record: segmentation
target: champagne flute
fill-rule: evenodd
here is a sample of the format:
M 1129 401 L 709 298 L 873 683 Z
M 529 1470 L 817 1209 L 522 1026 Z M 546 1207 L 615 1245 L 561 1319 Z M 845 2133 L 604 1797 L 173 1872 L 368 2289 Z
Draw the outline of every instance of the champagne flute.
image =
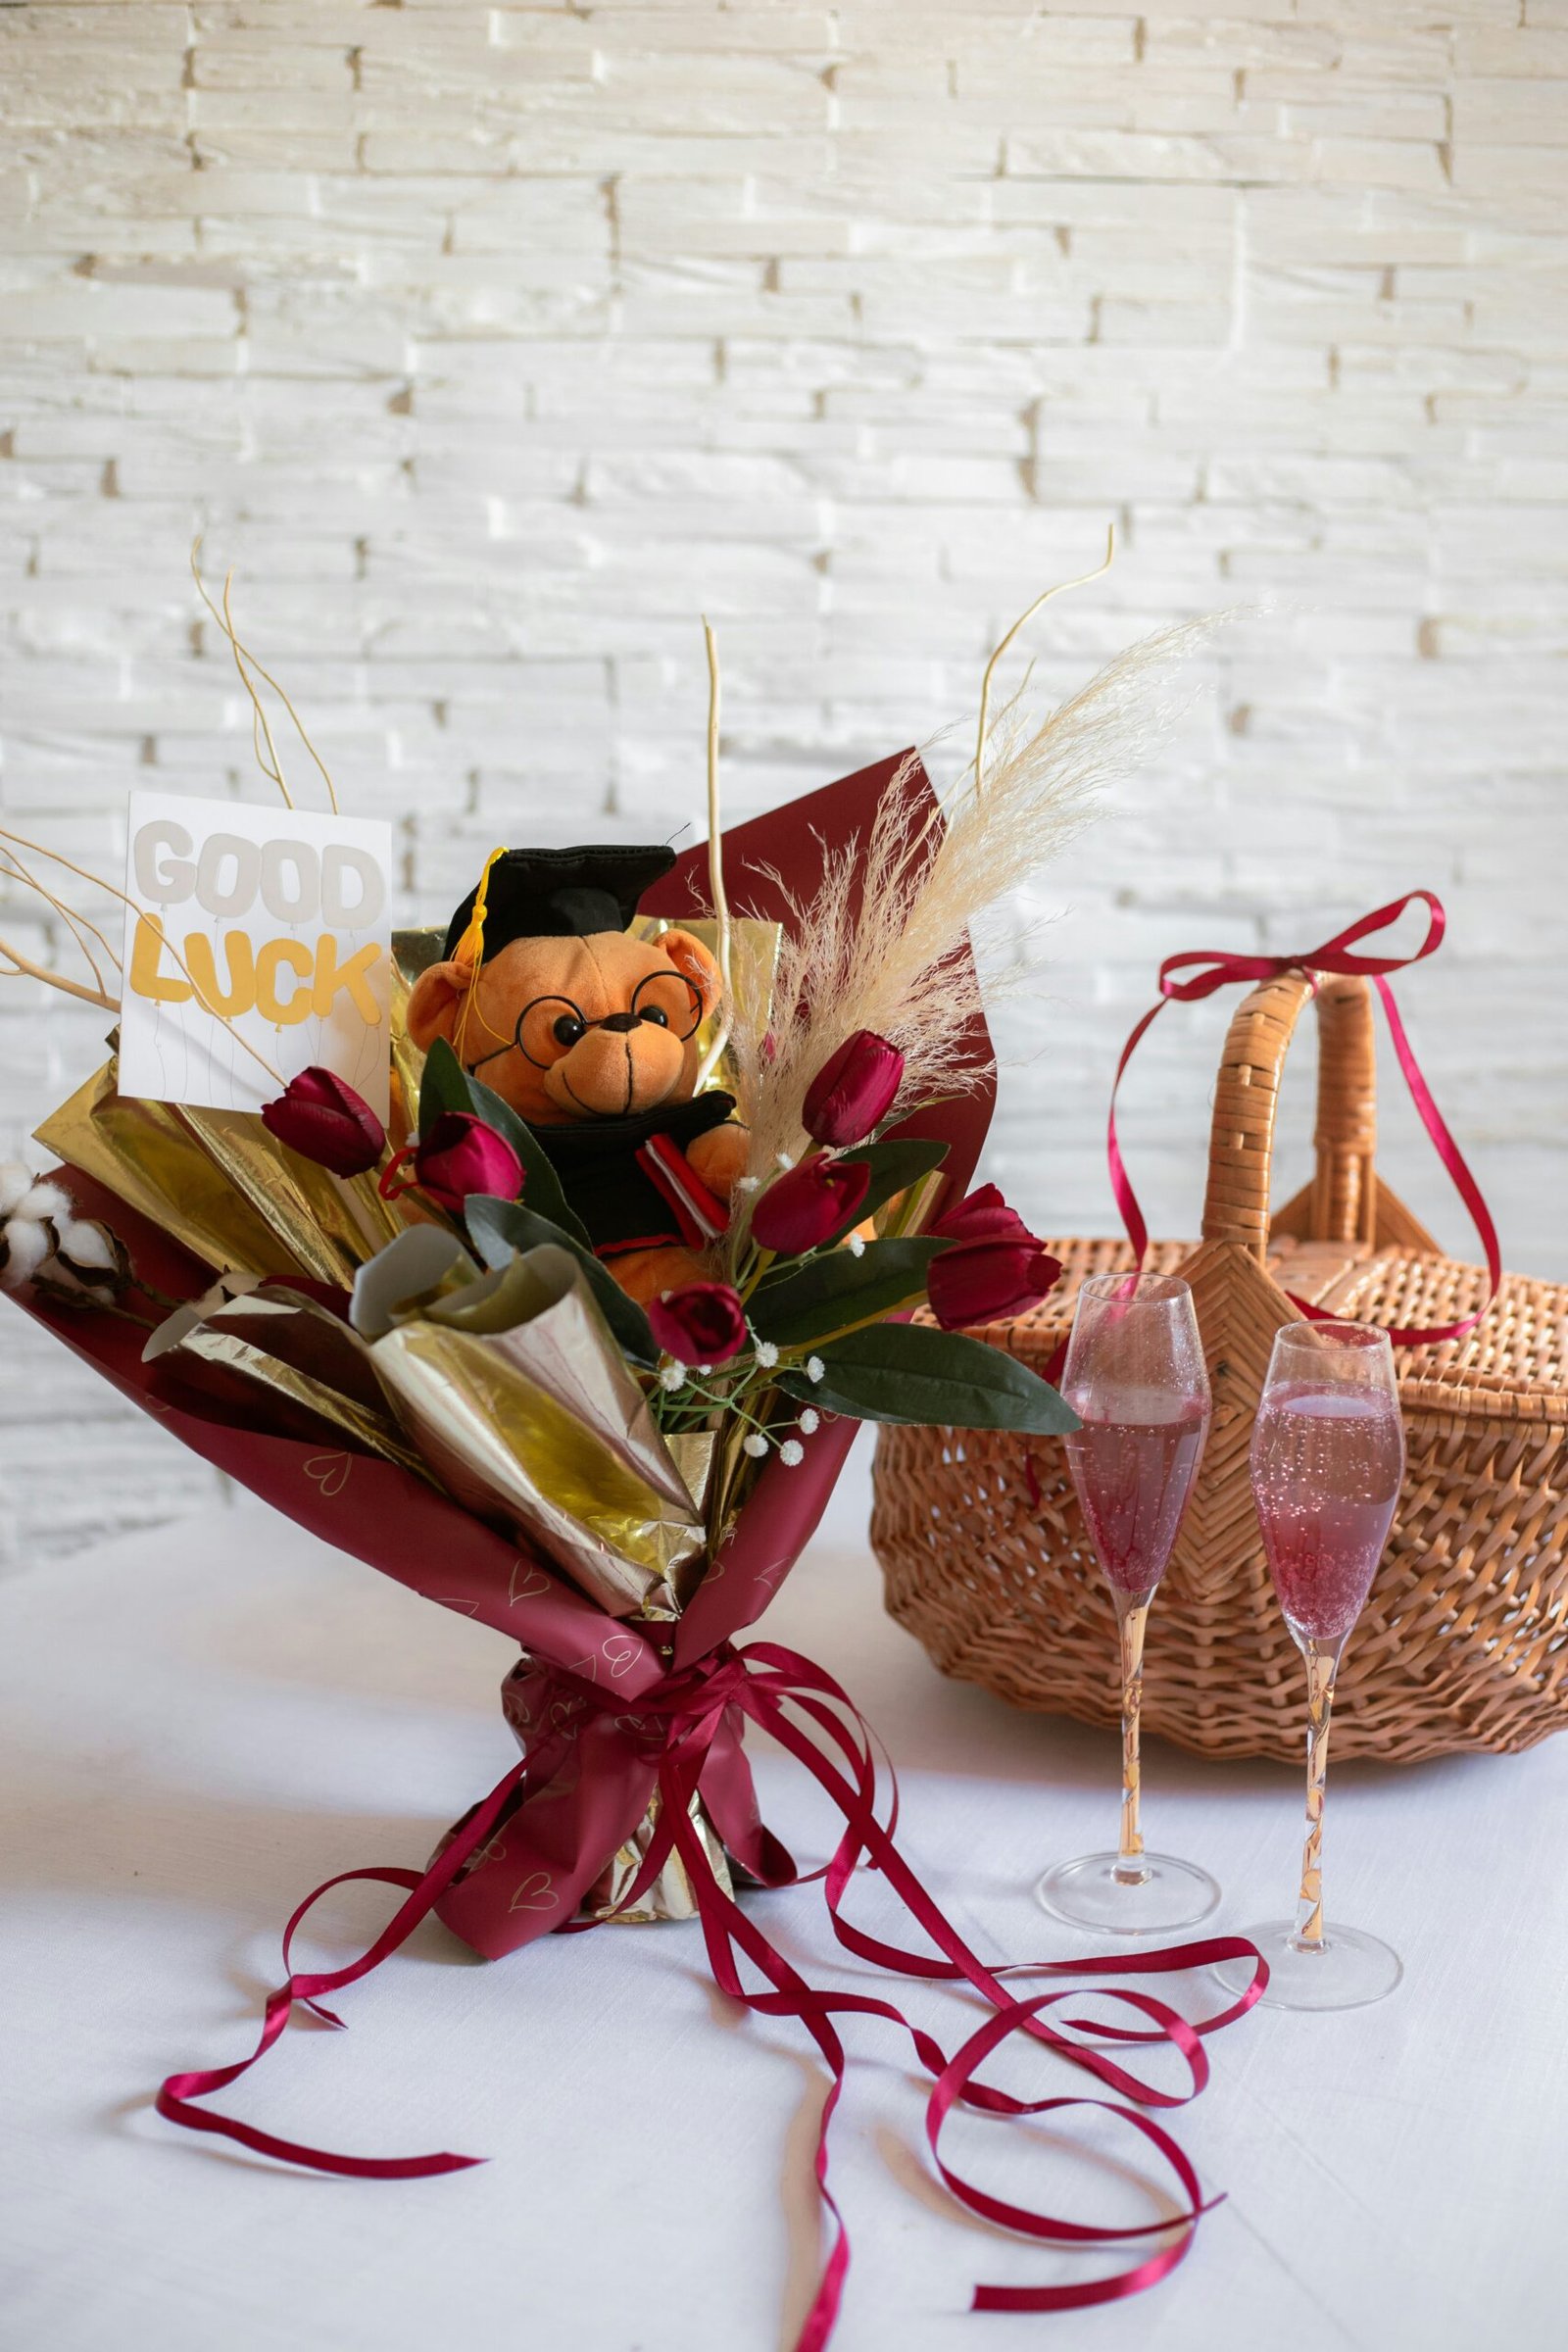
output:
M 1308 1711 L 1305 1837 L 1297 1914 L 1247 1931 L 1269 1964 L 1270 1982 L 1262 1998 L 1273 2006 L 1313 2010 L 1351 2007 L 1379 2000 L 1395 1988 L 1403 1971 L 1395 1951 L 1362 1930 L 1325 1926 L 1320 1856 L 1332 1695 L 1340 1657 L 1365 1603 L 1395 1512 L 1403 1477 L 1404 1445 L 1391 1343 L 1385 1331 L 1345 1320 L 1287 1325 L 1277 1334 L 1253 1433 L 1250 1473 L 1265 1553 L 1284 1618 L 1305 1660 Z
M 1083 1426 L 1065 1440 L 1073 1482 L 1099 1564 L 1111 1589 L 1118 1624 L 1121 1679 L 1122 1796 L 1119 1847 L 1054 1865 L 1039 1882 L 1036 1898 L 1053 1916 L 1099 1931 L 1133 1934 L 1186 1927 L 1208 1915 L 1220 1897 L 1216 1881 L 1193 1864 L 1145 1848 L 1141 1828 L 1140 1720 L 1145 1634 L 1151 1599 L 1168 1562 L 1201 1458 L 1210 1421 L 1210 1392 L 1190 1287 L 1178 1276 L 1139 1273 L 1092 1277 L 1079 1294 L 1061 1389 Z

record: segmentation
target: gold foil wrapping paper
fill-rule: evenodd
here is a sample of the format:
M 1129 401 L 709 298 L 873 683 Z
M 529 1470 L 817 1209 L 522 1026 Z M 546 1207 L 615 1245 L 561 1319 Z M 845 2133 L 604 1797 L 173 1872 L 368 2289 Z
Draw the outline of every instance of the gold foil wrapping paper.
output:
M 439 1484 L 475 1514 L 537 1545 L 611 1615 L 662 1622 L 676 1617 L 702 1570 L 705 1538 L 702 1503 L 713 1441 L 701 1433 L 665 1445 L 570 1252 L 551 1246 L 527 1253 L 497 1273 L 479 1274 L 455 1237 L 427 1228 L 407 1234 L 361 1274 L 355 1291 L 358 1331 L 310 1300 L 275 1287 L 217 1309 L 179 1343 L 184 1353 L 270 1390 L 282 1408 L 310 1412 L 361 1446 Z
M 450 1329 L 493 1340 L 496 1348 L 584 1424 L 602 1431 L 611 1449 L 685 1515 L 693 1509 L 689 1483 L 666 1449 L 640 1383 L 630 1370 L 575 1257 L 560 1246 L 546 1245 L 514 1257 L 510 1265 L 452 1292 L 422 1309 L 431 1321 Z
M 659 1819 L 661 1800 L 657 1790 L 636 1830 L 580 1899 L 578 1917 L 612 1918 L 617 1925 L 653 1924 L 664 1920 L 688 1920 L 698 1915 L 697 1899 L 685 1865 L 673 1848 L 659 1874 L 630 1910 L 618 1908 L 643 1863 Z M 715 1882 L 724 1894 L 733 1897 L 734 1886 L 724 1848 L 710 1821 L 700 1795 L 694 1794 L 688 1808 Z
M 427 1479 L 431 1474 L 382 1413 L 371 1411 L 338 1390 L 305 1372 L 231 1330 L 219 1330 L 208 1324 L 187 1335 L 179 1344 L 183 1351 L 202 1361 L 225 1367 L 311 1415 L 375 1454 Z
M 406 1227 L 410 1217 L 399 1205 L 381 1200 L 373 1173 L 342 1180 L 281 1145 L 255 1114 L 174 1106 L 118 1094 L 113 1059 L 38 1127 L 36 1139 L 66 1162 L 102 1183 L 210 1265 L 279 1277 L 301 1275 L 347 1290 L 358 1267 Z
M 731 921 L 730 959 L 733 997 L 748 1005 L 769 1005 L 782 938 L 781 925 L 743 915 Z M 718 959 L 720 926 L 712 917 L 673 918 L 642 916 L 631 925 L 634 933 L 652 942 L 673 927 L 694 935 Z M 705 1066 L 724 1016 L 722 1007 L 716 1007 L 700 1026 L 696 1036 L 700 1068 Z M 735 1092 L 736 1071 L 732 1055 L 727 1050 L 721 1052 L 711 1074 L 711 1083 Z
M 179 1116 L 238 1195 L 292 1254 L 297 1270 L 314 1279 L 347 1290 L 358 1268 L 406 1227 L 409 1220 L 398 1204 L 379 1198 L 374 1172 L 343 1179 L 283 1146 L 270 1134 L 257 1114 L 223 1110 L 181 1108 Z
M 102 1184 L 209 1265 L 279 1277 L 303 1271 L 296 1254 L 229 1182 L 183 1122 L 183 1113 L 160 1102 L 119 1096 L 115 1084 L 116 1064 L 112 1059 L 41 1124 L 35 1138 L 62 1160 Z
M 375 1363 L 404 1426 L 453 1497 L 484 1519 L 500 1518 L 518 1535 L 536 1540 L 610 1615 L 672 1616 L 675 1606 L 667 1576 L 691 1531 L 668 1514 L 668 1506 L 619 1463 L 607 1446 L 483 1341 L 414 1321 L 374 1345 Z
M 701 1513 L 570 1252 L 548 1245 L 515 1258 L 509 1267 L 396 1310 L 392 1328 L 368 1339 L 369 1358 L 408 1436 L 450 1493 L 477 1514 L 534 1543 L 612 1616 L 665 1621 L 676 1616 L 701 1569 L 705 1536 Z M 399 1256 L 417 1257 L 428 1277 L 440 1252 L 411 1235 L 360 1283 L 362 1298 L 396 1294 L 398 1277 L 382 1270 Z

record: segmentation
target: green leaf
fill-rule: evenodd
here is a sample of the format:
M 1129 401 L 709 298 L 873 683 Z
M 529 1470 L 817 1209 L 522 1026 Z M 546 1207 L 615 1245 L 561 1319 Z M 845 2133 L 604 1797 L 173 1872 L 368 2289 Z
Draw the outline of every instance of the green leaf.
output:
M 465 1221 L 470 1240 L 487 1269 L 497 1270 L 509 1264 L 514 1253 L 559 1239 L 559 1230 L 543 1231 L 547 1222 L 519 1204 L 495 1196 L 472 1194 L 464 1202 Z
M 583 1250 L 591 1251 L 591 1237 L 566 1199 L 555 1167 L 533 1130 L 493 1091 L 476 1080 L 468 1080 L 476 1114 L 503 1136 L 516 1153 L 525 1173 L 525 1196 L 534 1211 L 563 1228 Z
M 442 1038 L 436 1038 L 428 1051 L 421 1075 L 418 1105 L 418 1131 L 421 1139 L 428 1134 L 436 1119 L 447 1112 L 472 1113 L 474 1109 L 469 1080 L 450 1043 Z
M 823 1245 L 829 1248 L 892 1200 L 942 1165 L 949 1146 L 937 1141 L 917 1139 L 889 1139 L 862 1147 L 843 1155 L 848 1161 L 868 1163 L 871 1169 L 870 1187 L 860 1207 Z
M 605 1265 L 575 1240 L 569 1231 L 528 1206 L 490 1196 L 472 1195 L 465 1201 L 465 1216 L 469 1236 L 488 1268 L 506 1266 L 514 1252 L 553 1243 L 569 1250 L 577 1260 L 615 1338 L 630 1361 L 650 1368 L 658 1363 L 660 1352 L 643 1309 L 625 1294 Z
M 887 1314 L 924 1296 L 926 1267 L 945 1243 L 919 1239 L 870 1242 L 858 1257 L 846 1249 L 818 1254 L 760 1285 L 749 1305 L 750 1322 L 761 1337 L 787 1347 L 802 1346 L 852 1324 Z
M 824 1369 L 821 1380 L 813 1383 L 803 1368 L 780 1375 L 779 1385 L 792 1396 L 837 1413 L 872 1421 L 967 1429 L 999 1429 L 1055 1436 L 1080 1427 L 1077 1417 L 1054 1389 L 1014 1358 L 984 1342 L 916 1325 L 882 1324 L 825 1343 L 818 1352 Z

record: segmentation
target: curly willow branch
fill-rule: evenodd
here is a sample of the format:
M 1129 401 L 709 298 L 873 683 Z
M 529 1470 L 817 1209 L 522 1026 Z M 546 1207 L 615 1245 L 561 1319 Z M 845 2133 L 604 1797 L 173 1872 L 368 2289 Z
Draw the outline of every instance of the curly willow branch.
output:
M 709 707 L 706 745 L 710 885 L 717 930 L 716 948 L 721 984 L 720 1012 L 714 1035 L 704 1055 L 696 1083 L 699 1090 L 705 1086 L 726 1049 L 733 1019 L 732 922 L 724 882 L 719 779 L 720 707 L 720 672 L 715 635 L 705 615 L 702 622 L 709 672 Z
M 296 806 L 285 779 L 280 759 L 266 710 L 253 682 L 252 671 L 270 687 L 281 703 L 305 750 L 322 778 L 333 813 L 341 812 L 332 778 L 286 691 L 238 637 L 231 616 L 232 569 L 225 576 L 221 610 L 212 601 L 198 568 L 202 543 L 199 535 L 191 547 L 190 565 L 199 596 L 229 645 L 238 674 L 253 708 L 253 747 L 260 770 L 278 788 L 288 808 Z M 261 747 L 265 737 L 266 757 Z

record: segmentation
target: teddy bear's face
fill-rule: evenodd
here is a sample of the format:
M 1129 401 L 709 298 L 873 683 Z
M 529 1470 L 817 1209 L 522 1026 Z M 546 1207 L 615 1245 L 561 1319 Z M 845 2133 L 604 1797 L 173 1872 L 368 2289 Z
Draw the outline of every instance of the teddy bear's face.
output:
M 672 929 L 650 943 L 619 932 L 517 940 L 483 961 L 476 987 L 468 964 L 455 959 L 432 966 L 415 983 L 408 1008 L 408 1034 L 422 1051 L 439 1035 L 450 1041 L 464 1065 L 533 1125 L 631 1116 L 691 1096 L 698 1068 L 697 1027 L 718 999 L 719 979 L 714 959 L 691 933 Z

